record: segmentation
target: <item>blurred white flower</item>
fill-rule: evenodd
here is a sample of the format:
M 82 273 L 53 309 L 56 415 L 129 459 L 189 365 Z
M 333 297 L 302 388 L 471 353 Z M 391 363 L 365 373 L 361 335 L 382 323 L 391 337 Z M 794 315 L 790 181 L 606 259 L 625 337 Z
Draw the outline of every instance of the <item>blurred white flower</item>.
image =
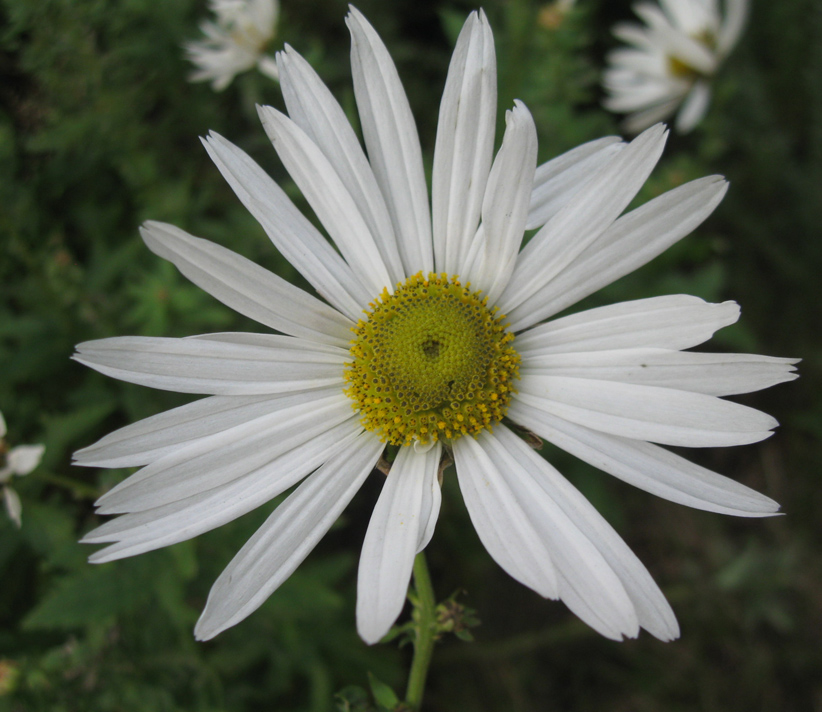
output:
M 189 81 L 210 81 L 215 91 L 222 91 L 231 83 L 236 75 L 256 67 L 262 74 L 278 80 L 277 64 L 273 57 L 264 54 L 266 47 L 275 34 L 279 10 L 279 0 L 210 0 L 209 7 L 216 17 L 216 22 L 206 21 L 200 24 L 206 39 L 184 44 L 188 59 L 197 67 Z
M 603 77 L 603 86 L 610 95 L 603 103 L 606 108 L 614 112 L 629 114 L 624 123 L 625 131 L 636 133 L 672 115 L 680 107 L 674 124 L 678 132 L 685 133 L 694 128 L 705 115 L 710 99 L 710 81 L 718 67 L 738 41 L 747 16 L 748 0 L 725 0 L 724 13 L 720 12 L 719 0 L 660 0 L 659 4 L 644 2 L 634 5 L 634 11 L 646 24 L 621 23 L 614 26 L 614 34 L 629 45 L 612 51 L 607 58 L 610 64 Z
M 38 466 L 45 449 L 45 445 L 23 445 L 8 449 L 5 439 L 7 428 L 3 415 L 0 411 L 0 486 L 6 511 L 16 526 L 20 527 L 22 507 L 19 497 L 9 484 L 12 476 L 25 476 Z
M 494 156 L 497 103 L 496 61 L 492 31 L 483 12 L 471 13 L 457 41 L 442 96 L 429 194 L 418 131 L 396 68 L 375 29 L 353 7 L 347 21 L 352 37 L 352 76 L 367 155 L 339 103 L 305 59 L 289 47 L 277 55 L 288 114 L 262 106 L 259 117 L 281 160 L 325 229 L 330 242 L 250 156 L 214 132 L 203 143 L 222 174 L 280 251 L 321 295 L 324 302 L 239 255 L 168 224 L 148 221 L 141 232 L 148 247 L 218 299 L 277 333 L 216 333 L 185 338 L 115 337 L 79 344 L 74 359 L 109 376 L 151 387 L 210 396 L 125 427 L 75 454 L 77 465 L 142 468 L 98 499 L 98 513 L 121 515 L 84 536 L 83 542 L 109 545 L 90 557 L 99 563 L 132 556 L 192 538 L 243 515 L 301 483 L 272 513 L 217 579 L 194 634 L 206 640 L 244 619 L 287 579 L 333 524 L 378 463 L 387 444 L 398 446 L 365 534 L 358 574 L 357 625 L 368 644 L 383 637 L 402 611 L 415 557 L 431 540 L 440 510 L 441 458 L 450 451 L 468 513 L 487 551 L 512 577 L 546 597 L 563 600 L 580 618 L 608 638 L 636 637 L 641 626 L 664 641 L 679 635 L 674 612 L 644 566 L 595 508 L 515 431 L 522 427 L 615 476 L 674 502 L 730 515 L 760 517 L 776 513 L 778 503 L 661 447 L 733 446 L 760 441 L 778 424 L 770 416 L 721 397 L 753 391 L 795 378 L 792 359 L 689 351 L 740 316 L 736 303 L 710 304 L 689 295 L 672 295 L 615 304 L 554 318 L 573 304 L 646 263 L 697 227 L 719 205 L 728 184 L 719 176 L 709 176 L 678 187 L 623 215 L 660 158 L 668 132 L 659 124 L 627 144 L 612 136 L 584 144 L 536 168 L 538 134 L 531 114 L 520 101 L 507 114 L 500 148 Z M 523 247 L 524 231 L 538 230 Z

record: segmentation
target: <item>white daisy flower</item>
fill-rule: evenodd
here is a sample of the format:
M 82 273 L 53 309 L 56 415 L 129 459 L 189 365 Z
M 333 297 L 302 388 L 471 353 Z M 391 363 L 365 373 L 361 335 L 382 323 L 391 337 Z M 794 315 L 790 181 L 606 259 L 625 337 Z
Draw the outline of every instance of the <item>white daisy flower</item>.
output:
M 675 123 L 676 130 L 684 134 L 693 129 L 704 117 L 710 101 L 710 81 L 716 70 L 738 41 L 747 16 L 749 0 L 725 0 L 724 13 L 720 13 L 719 0 L 659 0 L 659 4 L 641 1 L 633 9 L 646 25 L 623 23 L 615 25 L 614 34 L 630 46 L 614 50 L 608 55 L 609 67 L 603 75 L 603 86 L 610 95 L 602 104 L 611 111 L 629 114 L 624 125 L 627 132 L 636 133 L 678 112 Z
M 12 476 L 23 476 L 28 474 L 36 468 L 41 460 L 45 449 L 45 445 L 22 445 L 9 449 L 5 441 L 7 427 L 2 412 L 0 412 L 0 487 L 6 512 L 15 525 L 19 528 L 21 524 L 22 507 L 19 497 L 15 491 L 9 484 Z
M 183 46 L 189 59 L 197 68 L 188 78 L 193 82 L 210 81 L 215 91 L 222 91 L 231 83 L 236 75 L 256 67 L 263 74 L 274 79 L 278 79 L 277 61 L 263 53 L 275 34 L 279 10 L 279 0 L 210 0 L 209 7 L 216 17 L 216 22 L 208 21 L 201 22 L 201 30 L 206 36 L 204 40 L 188 42 Z
M 727 184 L 717 175 L 690 182 L 621 217 L 661 155 L 667 132 L 657 125 L 627 145 L 612 137 L 585 144 L 535 169 L 538 141 L 532 116 L 519 101 L 507 114 L 501 149 L 493 156 L 496 103 L 496 66 L 492 32 L 482 11 L 470 15 L 456 44 L 442 99 L 429 200 L 418 134 L 396 68 L 375 30 L 355 8 L 349 13 L 354 87 L 368 158 L 339 104 L 306 61 L 290 47 L 277 56 L 288 115 L 261 106 L 260 116 L 274 147 L 338 250 L 298 211 L 280 187 L 244 152 L 214 132 L 203 143 L 220 171 L 278 248 L 326 301 L 322 301 L 223 247 L 166 224 L 148 221 L 141 231 L 147 246 L 221 301 L 278 333 L 223 333 L 184 338 L 118 337 L 80 344 L 75 359 L 101 372 L 136 384 L 211 396 L 128 426 L 76 454 L 78 465 L 143 468 L 99 499 L 99 512 L 122 515 L 86 535 L 84 542 L 110 544 L 90 558 L 101 563 L 174 544 L 233 520 L 301 482 L 234 558 L 215 583 L 194 634 L 210 639 L 252 613 L 294 571 L 342 512 L 391 444 L 396 454 L 367 529 L 359 565 L 357 626 L 366 643 L 378 642 L 402 611 L 414 559 L 432 537 L 441 504 L 438 469 L 446 451 L 450 452 L 471 519 L 490 554 L 514 578 L 548 598 L 560 598 L 594 629 L 613 639 L 637 635 L 641 626 L 665 641 L 679 634 L 673 611 L 641 562 L 585 498 L 517 435 L 505 417 L 619 478 L 674 501 L 715 512 L 762 517 L 778 510 L 774 501 L 659 447 L 737 445 L 766 439 L 777 421 L 765 414 L 718 397 L 752 391 L 794 378 L 791 359 L 685 352 L 739 317 L 738 305 L 677 295 L 617 304 L 546 321 L 565 308 L 653 258 L 700 224 L 722 200 Z M 522 248 L 524 229 L 540 231 Z

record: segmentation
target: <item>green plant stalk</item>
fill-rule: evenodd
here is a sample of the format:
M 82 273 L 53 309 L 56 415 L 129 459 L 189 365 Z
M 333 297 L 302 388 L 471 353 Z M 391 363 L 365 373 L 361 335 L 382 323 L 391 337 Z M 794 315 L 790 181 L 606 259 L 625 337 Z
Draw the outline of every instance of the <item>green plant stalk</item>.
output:
M 405 703 L 414 710 L 420 710 L 436 636 L 436 603 L 424 552 L 420 552 L 415 558 L 413 571 L 416 594 L 414 617 L 415 628 L 414 653 L 408 683 Z

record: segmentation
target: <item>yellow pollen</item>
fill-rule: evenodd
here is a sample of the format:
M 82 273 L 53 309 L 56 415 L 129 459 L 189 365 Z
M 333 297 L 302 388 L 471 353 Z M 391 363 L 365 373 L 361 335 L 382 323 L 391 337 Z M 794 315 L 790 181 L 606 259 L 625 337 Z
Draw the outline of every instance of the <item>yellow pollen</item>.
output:
M 516 392 L 512 384 L 519 376 L 520 357 L 512 346 L 514 336 L 506 330 L 503 316 L 487 306 L 487 299 L 454 276 L 418 273 L 399 284 L 392 295 L 385 289 L 355 327 L 350 349 L 351 360 L 345 367 L 346 393 L 351 399 L 364 427 L 377 433 L 383 441 L 396 445 L 451 439 L 467 434 L 474 435 L 500 421 L 507 411 L 511 393 Z

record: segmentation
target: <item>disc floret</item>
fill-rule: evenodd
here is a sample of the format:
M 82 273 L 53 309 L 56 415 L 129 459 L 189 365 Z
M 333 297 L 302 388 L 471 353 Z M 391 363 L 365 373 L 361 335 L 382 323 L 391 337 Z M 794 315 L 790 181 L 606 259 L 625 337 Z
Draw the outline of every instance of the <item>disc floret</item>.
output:
M 366 315 L 352 330 L 355 335 L 350 348 L 352 360 L 345 367 L 346 392 L 362 417 L 363 426 L 379 435 L 382 440 L 394 445 L 422 444 L 478 433 L 500 421 L 507 410 L 514 383 L 518 377 L 520 359 L 512 344 L 514 336 L 505 329 L 505 316 L 487 306 L 487 299 L 454 276 L 430 273 L 425 278 L 421 272 L 398 284 L 392 295 L 387 289 L 370 305 Z

